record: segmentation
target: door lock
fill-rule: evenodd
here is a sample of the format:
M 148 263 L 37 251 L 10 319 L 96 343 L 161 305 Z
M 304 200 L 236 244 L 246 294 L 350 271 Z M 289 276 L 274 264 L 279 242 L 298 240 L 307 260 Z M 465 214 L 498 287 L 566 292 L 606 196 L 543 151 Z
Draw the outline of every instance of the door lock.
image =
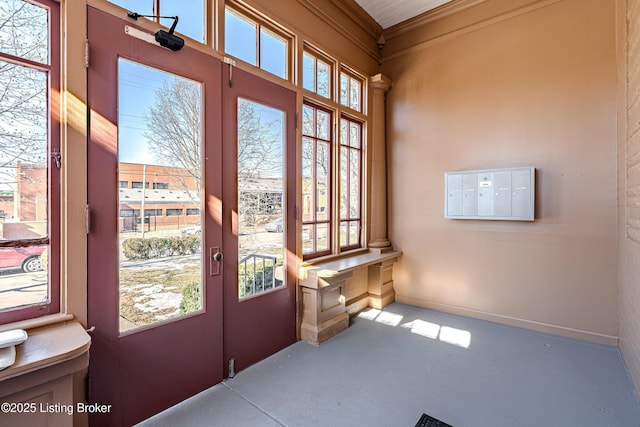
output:
M 221 267 L 222 263 L 223 255 L 220 251 L 220 247 L 210 247 L 209 271 L 209 276 L 215 276 L 221 274 Z

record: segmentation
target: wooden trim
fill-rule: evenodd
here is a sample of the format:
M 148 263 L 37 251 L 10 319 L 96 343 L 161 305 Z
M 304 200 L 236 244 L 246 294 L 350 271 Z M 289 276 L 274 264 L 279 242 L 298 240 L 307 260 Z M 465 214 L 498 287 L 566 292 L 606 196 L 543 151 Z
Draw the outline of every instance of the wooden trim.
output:
M 50 243 L 50 239 L 47 237 L 43 238 L 11 240 L 5 241 L 0 241 L 0 248 L 18 248 L 27 247 L 48 245 Z
M 77 357 L 87 352 L 92 340 L 82 326 L 76 321 L 63 324 L 40 328 L 32 331 L 26 341 L 16 347 L 17 353 L 15 364 L 0 372 L 0 382 L 8 379 L 50 367 Z
M 29 330 L 61 323 L 69 321 L 74 319 L 73 314 L 58 313 L 24 320 L 0 325 L 0 332 L 2 332 L 14 329 L 20 329 Z
M 350 31 L 339 23 L 334 19 L 309 0 L 298 0 L 301 4 L 331 27 L 338 33 L 354 44 L 373 59 L 377 61 L 381 58 L 379 52 L 372 49 L 364 43 Z M 372 35 L 376 41 L 379 35 Z M 354 22 L 358 23 L 357 20 L 353 20 L 352 16 L 348 15 Z
M 412 18 L 392 26 L 383 31 L 385 40 L 389 40 L 407 31 L 447 17 L 485 2 L 489 0 L 454 0 L 434 9 Z
M 354 23 L 367 32 L 371 37 L 375 39 L 379 38 L 382 28 L 378 22 L 374 19 L 357 3 L 352 0 L 330 0 L 335 6 L 342 10 L 344 14 L 350 17 Z

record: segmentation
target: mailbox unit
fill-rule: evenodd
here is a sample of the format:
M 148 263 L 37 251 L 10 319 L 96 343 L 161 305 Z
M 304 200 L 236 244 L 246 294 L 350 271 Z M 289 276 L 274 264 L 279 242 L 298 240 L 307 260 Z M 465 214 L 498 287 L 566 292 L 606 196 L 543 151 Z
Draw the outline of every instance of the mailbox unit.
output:
M 444 218 L 460 219 L 503 220 L 534 221 L 535 179 L 535 167 L 523 167 L 521 168 L 511 168 L 446 172 L 444 178 L 445 189 Z

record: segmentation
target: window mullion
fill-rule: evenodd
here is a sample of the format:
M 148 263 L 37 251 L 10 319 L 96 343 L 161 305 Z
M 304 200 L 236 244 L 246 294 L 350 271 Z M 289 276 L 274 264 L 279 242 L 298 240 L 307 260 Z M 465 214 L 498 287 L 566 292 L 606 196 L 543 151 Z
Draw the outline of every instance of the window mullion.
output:
M 261 44 L 262 26 L 258 21 L 256 24 L 256 32 L 257 30 L 256 39 L 256 63 L 258 68 L 262 68 L 261 61 L 261 52 L 260 50 Z
M 334 185 L 332 197 L 333 201 L 332 218 L 333 225 L 332 230 L 333 242 L 333 253 L 340 253 L 340 231 L 341 225 L 340 200 L 342 188 L 341 187 L 340 172 L 341 164 L 340 141 L 341 135 L 339 130 L 341 117 L 340 112 L 336 111 L 336 119 L 334 122 L 334 142 L 332 150 L 334 160 L 333 163 L 333 172 L 332 177 Z

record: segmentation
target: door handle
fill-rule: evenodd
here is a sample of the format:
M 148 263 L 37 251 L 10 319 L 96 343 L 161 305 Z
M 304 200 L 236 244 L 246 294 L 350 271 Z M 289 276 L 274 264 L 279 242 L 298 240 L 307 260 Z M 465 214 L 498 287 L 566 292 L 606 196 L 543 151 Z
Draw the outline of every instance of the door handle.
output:
M 223 255 L 220 251 L 220 247 L 210 247 L 210 276 L 215 276 L 220 274 L 221 270 L 221 262 L 223 259 Z

